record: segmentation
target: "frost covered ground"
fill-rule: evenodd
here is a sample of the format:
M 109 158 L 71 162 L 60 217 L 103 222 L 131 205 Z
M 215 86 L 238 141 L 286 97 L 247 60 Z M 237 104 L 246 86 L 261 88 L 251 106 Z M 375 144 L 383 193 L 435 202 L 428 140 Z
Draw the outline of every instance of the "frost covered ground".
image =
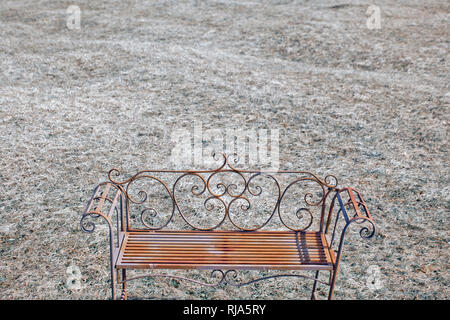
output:
M 336 288 L 336 299 L 449 299 L 449 205 L 448 134 L 450 93 L 449 84 L 449 33 L 450 5 L 446 0 L 416 1 L 319 1 L 272 0 L 258 1 L 193 0 L 181 1 L 5 1 L 0 2 L 0 226 L 0 299 L 109 299 L 106 229 L 88 236 L 80 231 L 79 218 L 94 186 L 106 177 L 109 168 L 118 167 L 126 177 L 143 168 L 170 167 L 169 159 L 173 146 L 170 139 L 172 130 L 192 127 L 195 120 L 201 120 L 204 128 L 280 129 L 280 168 L 311 170 L 320 175 L 335 173 L 341 186 L 352 185 L 363 192 L 378 227 L 376 237 L 367 243 L 355 236 L 349 238 Z M 130 297 L 177 299 L 286 299 L 309 298 L 308 281 L 273 280 L 240 289 L 228 288 L 211 289 L 184 282 L 147 279 L 130 285 Z M 71 5 L 78 5 L 81 13 L 80 30 L 68 29 L 66 9 Z M 81 290 L 70 290 L 67 286 L 67 268 L 74 265 L 81 270 Z M 366 22 L 369 5 L 379 6 L 381 15 L 380 29 L 368 29 Z M 369 266 L 379 267 L 378 289 L 371 289 L 366 285 L 374 270 Z M 207 281 L 209 272 L 176 273 Z M 250 272 L 241 275 L 248 279 L 258 274 Z

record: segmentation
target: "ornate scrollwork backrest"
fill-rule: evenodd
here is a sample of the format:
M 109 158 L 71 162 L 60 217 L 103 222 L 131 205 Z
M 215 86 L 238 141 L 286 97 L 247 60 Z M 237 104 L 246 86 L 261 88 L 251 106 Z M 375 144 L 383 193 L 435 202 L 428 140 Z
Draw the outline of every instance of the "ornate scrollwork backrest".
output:
M 178 214 L 189 227 L 198 230 L 215 230 L 222 226 L 226 229 L 233 228 L 244 231 L 259 230 L 275 220 L 273 216 L 278 216 L 278 225 L 296 231 L 308 230 L 316 221 L 322 229 L 326 198 L 331 190 L 336 190 L 337 178 L 330 174 L 323 179 L 307 171 L 258 171 L 237 169 L 232 162 L 237 163 L 238 158 L 231 159 L 222 153 L 223 159 L 221 166 L 213 170 L 144 170 L 123 181 L 117 180 L 120 175 L 119 169 L 111 169 L 108 175 L 110 182 L 123 188 L 126 199 L 126 212 L 127 230 L 142 229 L 159 230 L 169 226 Z M 166 203 L 166 218 L 161 218 L 161 211 L 156 206 Z M 133 228 L 130 221 L 138 217 L 141 223 L 141 228 Z M 193 223 L 195 219 L 210 224 L 206 227 Z M 315 221 L 313 212 L 313 208 L 319 208 L 319 215 Z M 160 191 L 146 187 L 145 182 L 158 187 Z M 137 213 L 133 213 L 132 206 L 139 208 Z M 294 197 L 295 206 L 287 198 Z M 301 224 L 294 227 L 292 221 Z M 252 206 L 256 209 L 250 214 Z M 253 205 L 255 198 L 258 205 Z M 287 210 L 292 217 L 287 217 Z M 213 155 L 216 161 L 221 160 Z M 219 214 L 212 213 L 219 210 Z M 198 205 L 201 200 L 202 206 Z

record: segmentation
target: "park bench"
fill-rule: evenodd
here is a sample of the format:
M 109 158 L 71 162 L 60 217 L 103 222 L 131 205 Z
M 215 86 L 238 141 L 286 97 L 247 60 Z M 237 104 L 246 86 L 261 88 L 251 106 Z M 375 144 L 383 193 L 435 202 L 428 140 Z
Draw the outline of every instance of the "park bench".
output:
M 109 234 L 112 300 L 120 297 L 116 294 L 116 286 L 121 286 L 121 299 L 127 299 L 127 282 L 146 277 L 164 277 L 190 281 L 212 287 L 223 285 L 243 286 L 267 279 L 283 277 L 297 277 L 312 280 L 311 299 L 316 299 L 316 288 L 319 282 L 329 287 L 328 299 L 332 299 L 347 228 L 354 223 L 360 225 L 360 235 L 364 238 L 371 238 L 375 232 L 374 223 L 364 200 L 359 191 L 349 187 L 337 188 L 338 180 L 330 174 L 323 179 L 307 171 L 265 171 L 243 170 L 236 168 L 237 158 L 233 161 L 224 154 L 219 168 L 212 170 L 144 170 L 125 180 L 119 182 L 120 170 L 112 169 L 108 175 L 108 181 L 99 184 L 95 189 L 80 222 L 83 232 L 94 232 L 97 218 L 102 217 L 107 222 Z M 159 273 L 156 269 L 185 269 L 212 270 L 213 282 L 204 282 L 167 273 Z M 236 281 L 237 270 L 296 270 L 285 274 L 266 275 L 246 282 Z M 133 269 L 152 269 L 147 274 L 127 278 L 127 272 Z M 312 272 L 315 276 L 292 273 L 297 271 Z M 319 277 L 319 272 L 326 272 L 325 281 Z

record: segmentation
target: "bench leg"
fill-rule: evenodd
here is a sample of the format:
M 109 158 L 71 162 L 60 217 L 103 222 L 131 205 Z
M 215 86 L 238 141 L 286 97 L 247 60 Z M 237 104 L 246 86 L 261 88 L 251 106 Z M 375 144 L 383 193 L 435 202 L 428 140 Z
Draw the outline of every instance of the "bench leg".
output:
M 116 300 L 116 272 L 115 268 L 111 265 L 111 294 L 112 300 Z
M 317 281 L 319 274 L 319 270 L 317 270 L 315 275 L 315 279 L 313 285 L 311 297 L 311 300 L 316 300 L 316 296 L 315 291 L 316 291 Z
M 122 269 L 122 282 L 123 280 L 122 289 L 121 300 L 127 300 L 127 290 L 126 273 L 126 269 Z
M 333 271 L 330 283 L 330 288 L 328 298 L 328 300 L 332 300 L 333 299 L 334 289 L 336 281 L 338 269 L 338 267 L 337 265 L 334 271 Z M 331 274 L 330 275 L 331 277 Z

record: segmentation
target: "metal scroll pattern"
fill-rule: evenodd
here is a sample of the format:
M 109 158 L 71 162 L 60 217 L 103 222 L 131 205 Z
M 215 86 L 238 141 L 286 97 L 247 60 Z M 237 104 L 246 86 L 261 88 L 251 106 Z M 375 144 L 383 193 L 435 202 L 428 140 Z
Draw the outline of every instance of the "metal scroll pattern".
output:
M 325 201 L 327 190 L 337 188 L 337 178 L 331 175 L 326 176 L 323 180 L 311 173 L 306 171 L 256 171 L 235 169 L 234 164 L 238 162 L 237 158 L 230 158 L 222 153 L 223 160 L 221 165 L 215 170 L 147 170 L 141 171 L 128 179 L 121 181 L 117 180 L 121 172 L 117 169 L 110 170 L 108 177 L 113 184 L 123 187 L 128 204 L 136 204 L 145 206 L 140 213 L 140 220 L 147 230 L 161 230 L 170 223 L 177 211 L 190 227 L 197 230 L 213 230 L 219 228 L 227 219 L 235 227 L 240 230 L 247 231 L 259 230 L 269 223 L 276 214 L 281 222 L 286 228 L 296 231 L 304 231 L 310 227 L 314 218 L 311 209 L 320 205 Z M 195 181 L 190 188 L 190 197 L 198 199 L 202 197 L 203 205 L 205 212 L 211 212 L 220 208 L 222 213 L 217 222 L 207 227 L 194 224 L 186 214 L 180 200 L 187 196 L 176 189 L 189 177 Z M 168 216 L 163 222 L 156 226 L 151 225 L 146 222 L 148 218 L 157 218 L 160 214 L 157 208 L 147 205 L 150 193 L 136 187 L 138 182 L 144 180 L 150 180 L 160 186 L 168 196 L 171 202 L 171 211 Z M 255 226 L 245 226 L 236 221 L 235 216 L 239 213 L 247 213 L 252 206 L 252 201 L 262 195 L 264 188 L 271 186 L 273 200 L 267 219 Z M 304 203 L 294 211 L 298 220 L 309 221 L 300 227 L 295 227 L 286 221 L 283 206 L 288 194 L 292 193 L 296 185 L 300 185 L 306 183 L 312 184 L 313 188 L 306 192 L 300 200 Z M 283 174 L 294 174 L 298 176 L 283 189 L 277 177 Z M 171 186 L 159 176 L 165 174 L 178 174 Z M 213 155 L 214 159 L 219 162 L 217 155 Z M 233 177 L 232 182 L 226 181 Z
M 317 277 L 312 277 L 304 275 L 298 274 L 279 274 L 262 277 L 258 278 L 245 282 L 240 282 L 236 281 L 237 275 L 237 271 L 233 269 L 225 270 L 216 269 L 211 272 L 211 278 L 215 279 L 213 282 L 209 283 L 185 277 L 178 276 L 169 274 L 148 274 L 125 279 L 118 282 L 123 283 L 130 281 L 144 278 L 148 277 L 153 278 L 166 278 L 192 282 L 204 286 L 216 288 L 222 286 L 227 286 L 240 287 L 253 284 L 257 282 L 265 280 L 272 279 L 291 277 L 303 278 L 315 281 L 326 285 L 330 285 L 329 283 L 318 279 Z

